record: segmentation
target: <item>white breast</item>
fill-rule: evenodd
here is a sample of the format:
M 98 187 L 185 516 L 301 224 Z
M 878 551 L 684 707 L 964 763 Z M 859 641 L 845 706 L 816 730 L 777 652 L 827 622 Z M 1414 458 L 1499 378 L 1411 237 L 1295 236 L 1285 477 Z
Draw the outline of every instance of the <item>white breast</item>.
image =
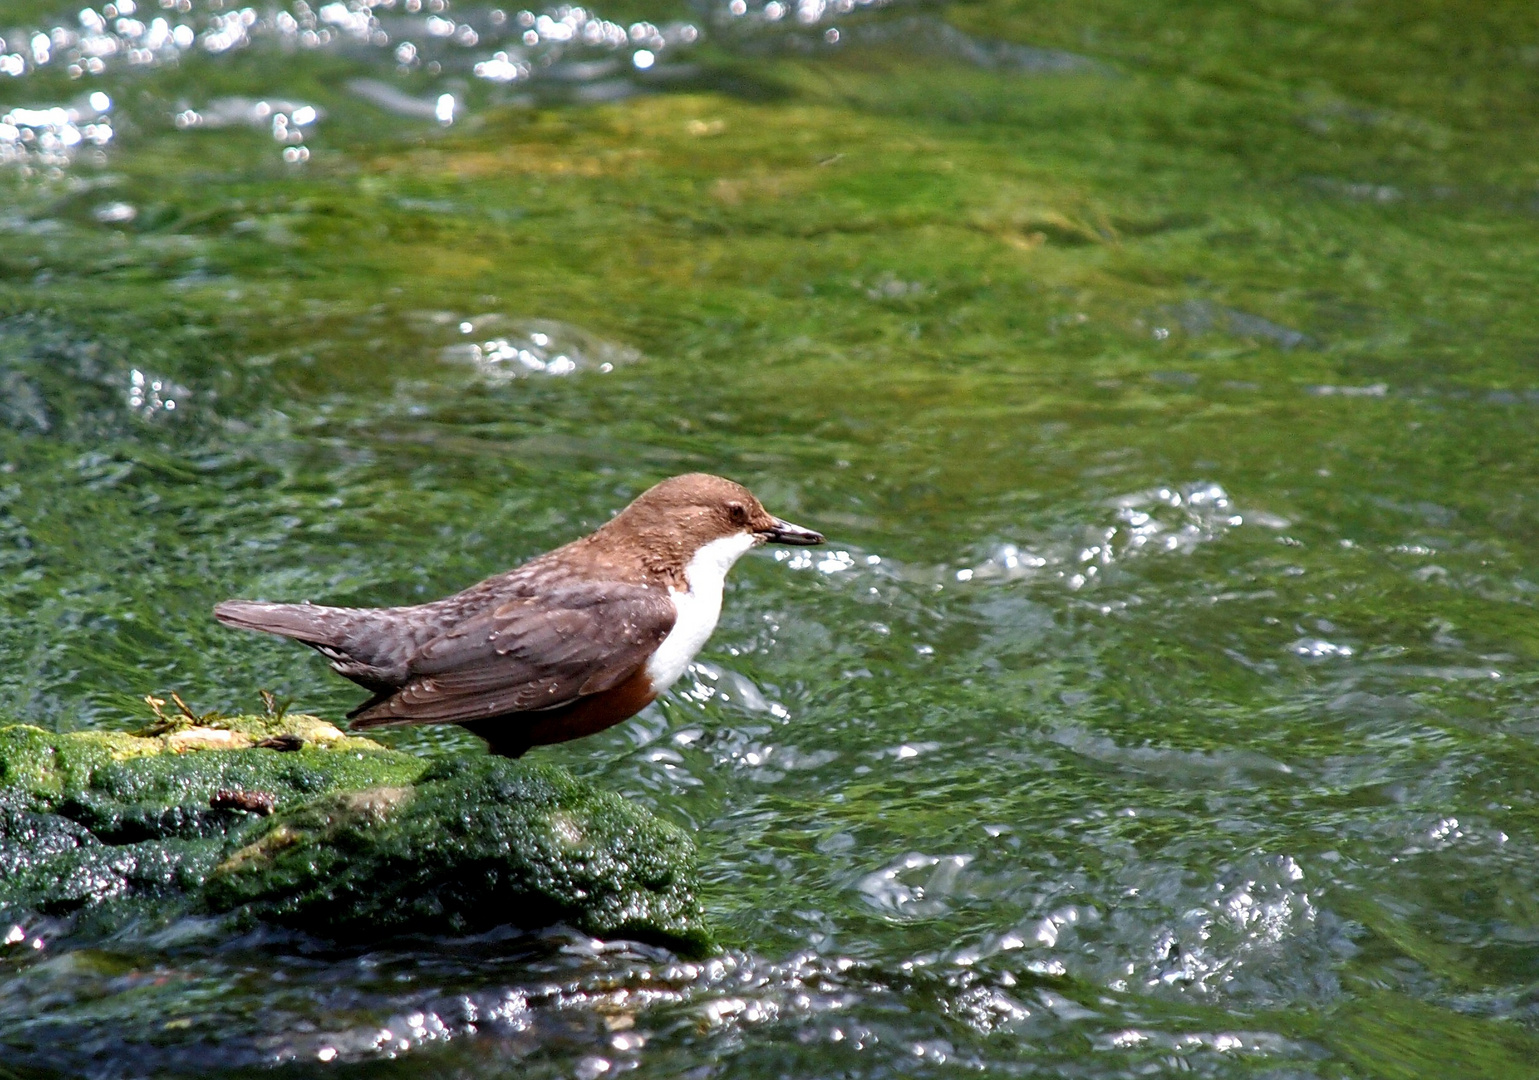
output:
M 739 557 L 754 546 L 755 538 L 750 533 L 741 533 L 710 542 L 699 549 L 685 569 L 686 590 L 669 590 L 676 609 L 676 620 L 672 629 L 648 661 L 646 669 L 647 676 L 655 693 L 660 693 L 680 677 L 715 629 L 719 618 L 726 574 Z

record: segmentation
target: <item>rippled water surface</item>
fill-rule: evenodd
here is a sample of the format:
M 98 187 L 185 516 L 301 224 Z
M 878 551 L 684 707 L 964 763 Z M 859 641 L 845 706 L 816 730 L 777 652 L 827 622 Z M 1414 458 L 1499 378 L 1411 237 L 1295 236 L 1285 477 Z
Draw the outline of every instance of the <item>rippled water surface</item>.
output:
M 378 605 L 435 597 L 583 533 L 663 475 L 702 468 L 743 479 L 777 512 L 830 534 L 825 549 L 754 553 L 733 572 L 722 626 L 690 676 L 636 720 L 588 741 L 540 751 L 692 828 L 727 954 L 705 963 L 565 934 L 398 941 L 364 952 L 192 924 L 85 946 L 29 921 L 0 945 L 0 1076 L 109 1078 L 245 1071 L 440 1076 L 1012 1076 L 1519 1077 L 1539 1061 L 1539 172 L 1539 20 L 1531 3 L 903 3 L 616 0 L 613 10 L 497 8 L 454 0 L 117 0 L 116 6 L 7 0 L 0 21 L 0 713 L 58 729 L 139 727 L 146 693 L 177 690 L 198 708 L 251 709 L 262 687 L 333 716 L 358 696 L 295 646 L 220 629 L 207 611 L 227 595 Z M 421 753 L 481 752 L 457 730 L 386 735 Z

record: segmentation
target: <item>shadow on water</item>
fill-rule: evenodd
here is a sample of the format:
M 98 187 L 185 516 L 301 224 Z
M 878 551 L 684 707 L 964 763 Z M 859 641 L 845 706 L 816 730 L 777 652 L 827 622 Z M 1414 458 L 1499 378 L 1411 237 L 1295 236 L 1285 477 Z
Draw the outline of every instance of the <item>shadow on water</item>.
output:
M 385 943 L 364 951 L 187 923 L 168 934 L 77 940 L 32 912 L 0 917 L 0 1077 L 292 1074 L 519 1076 L 897 1074 L 1514 1077 L 1535 1071 L 1539 548 L 1531 13 L 1521 5 L 1020 4 L 1005 0 L 931 7 L 808 0 L 527 10 L 440 2 L 59 4 L 25 0 L 0 14 L 0 714 L 55 729 L 139 727 L 143 695 L 177 689 L 198 709 L 250 710 L 260 688 L 335 717 L 359 696 L 290 644 L 227 633 L 206 612 L 227 595 L 375 605 L 439 596 L 594 528 L 657 477 L 700 467 L 743 479 L 777 512 L 829 533 L 825 549 L 751 554 L 733 573 L 721 628 L 688 677 L 633 722 L 545 754 L 691 829 L 727 953 L 704 963 L 570 933 Z M 479 752 L 458 729 L 383 735 L 422 754 Z

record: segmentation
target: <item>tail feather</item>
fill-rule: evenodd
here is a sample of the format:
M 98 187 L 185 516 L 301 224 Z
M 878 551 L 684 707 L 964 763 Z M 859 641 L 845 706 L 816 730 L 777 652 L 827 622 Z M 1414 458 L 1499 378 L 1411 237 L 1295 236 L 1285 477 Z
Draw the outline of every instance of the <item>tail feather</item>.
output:
M 283 604 L 236 600 L 227 600 L 215 606 L 213 613 L 217 620 L 227 626 L 270 633 L 299 640 L 309 644 L 339 647 L 343 645 L 351 620 L 345 616 L 344 610 L 307 604 Z
M 304 604 L 288 604 L 232 600 L 219 603 L 212 612 L 218 621 L 230 627 L 269 633 L 297 640 L 319 651 L 339 674 L 374 691 L 398 685 L 406 679 L 409 659 L 416 645 L 411 634 L 386 609 L 353 609 Z

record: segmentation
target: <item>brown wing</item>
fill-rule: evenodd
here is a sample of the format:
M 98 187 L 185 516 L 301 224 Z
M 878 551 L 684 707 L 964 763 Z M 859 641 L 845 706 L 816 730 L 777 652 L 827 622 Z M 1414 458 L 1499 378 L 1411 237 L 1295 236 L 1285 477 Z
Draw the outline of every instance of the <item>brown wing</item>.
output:
M 354 729 L 387 724 L 453 722 L 552 708 L 613 688 L 637 671 L 672 629 L 675 617 L 672 601 L 663 591 L 642 586 L 584 582 L 567 584 L 539 596 L 514 598 L 465 620 L 423 646 L 410 661 L 408 680 L 394 691 L 367 703 L 354 713 Z

